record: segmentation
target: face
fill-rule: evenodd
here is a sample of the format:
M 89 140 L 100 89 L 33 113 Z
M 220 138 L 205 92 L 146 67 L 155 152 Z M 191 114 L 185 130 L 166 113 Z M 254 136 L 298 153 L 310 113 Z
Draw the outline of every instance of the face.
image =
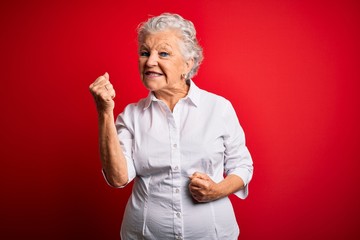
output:
M 162 91 L 173 91 L 185 85 L 184 79 L 182 79 L 180 75 L 189 73 L 193 65 L 193 61 L 191 60 L 185 61 L 182 54 L 181 55 L 179 33 L 173 30 L 168 30 L 156 33 L 149 34 L 144 38 L 144 42 L 139 47 L 139 69 L 142 81 L 147 89 L 155 92 Z

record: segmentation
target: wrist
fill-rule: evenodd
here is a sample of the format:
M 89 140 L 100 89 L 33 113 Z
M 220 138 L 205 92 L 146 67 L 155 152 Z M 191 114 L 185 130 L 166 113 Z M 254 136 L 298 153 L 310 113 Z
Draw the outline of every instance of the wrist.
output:
M 228 190 L 223 181 L 222 181 L 216 184 L 216 186 L 217 199 L 218 199 L 228 196 L 229 194 L 227 190 Z
M 114 121 L 114 114 L 112 110 L 106 110 L 102 111 L 98 111 L 98 117 L 99 121 L 105 121 L 111 119 L 109 120 Z

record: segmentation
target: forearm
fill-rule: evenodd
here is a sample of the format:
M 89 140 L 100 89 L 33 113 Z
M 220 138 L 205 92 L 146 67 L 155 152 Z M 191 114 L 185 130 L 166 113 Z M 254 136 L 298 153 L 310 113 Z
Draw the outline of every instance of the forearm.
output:
M 207 174 L 203 173 L 195 172 L 190 178 L 189 190 L 194 199 L 200 202 L 207 202 L 216 200 L 227 196 L 238 191 L 244 187 L 244 183 L 242 179 L 236 175 L 231 174 L 229 175 L 219 183 L 214 182 Z
M 217 188 L 218 198 L 220 198 L 225 197 L 238 191 L 244 188 L 244 183 L 242 179 L 238 176 L 236 175 L 230 174 L 223 180 L 217 184 Z
M 100 154 L 102 166 L 104 172 L 109 184 L 115 187 L 119 187 L 125 185 L 128 181 L 128 176 L 126 160 L 119 142 L 116 129 L 114 122 L 114 117 L 112 112 L 98 114 L 99 124 L 99 140 Z

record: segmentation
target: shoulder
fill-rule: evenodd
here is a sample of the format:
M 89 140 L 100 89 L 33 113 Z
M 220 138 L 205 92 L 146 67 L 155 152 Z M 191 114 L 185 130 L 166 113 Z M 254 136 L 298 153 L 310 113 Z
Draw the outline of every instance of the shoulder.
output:
M 236 117 L 236 113 L 231 101 L 226 98 L 225 97 L 209 91 L 205 90 L 199 88 L 198 94 L 199 93 L 198 103 L 199 110 L 205 113 L 209 114 L 213 117 L 217 116 L 226 122 L 227 121 L 231 118 L 231 119 L 235 119 Z
M 231 106 L 231 102 L 229 100 L 222 96 L 202 89 L 200 89 L 200 101 L 201 105 L 208 107 L 225 108 L 227 108 Z
M 143 110 L 146 106 L 146 105 L 148 102 L 148 98 L 144 98 L 140 99 L 138 102 L 134 103 L 131 103 L 127 105 L 124 109 L 123 113 L 132 113 L 137 112 Z
M 148 98 L 142 98 L 137 102 L 128 104 L 124 109 L 117 117 L 117 121 L 121 121 L 126 123 L 128 124 L 133 123 L 134 119 L 138 119 L 137 118 L 143 111 L 147 105 L 146 105 L 148 102 Z

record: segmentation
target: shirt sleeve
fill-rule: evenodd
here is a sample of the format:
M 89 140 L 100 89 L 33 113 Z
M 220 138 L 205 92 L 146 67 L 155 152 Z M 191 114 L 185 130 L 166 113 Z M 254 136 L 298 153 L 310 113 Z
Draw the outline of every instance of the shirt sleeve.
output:
M 134 139 L 133 134 L 131 130 L 132 128 L 131 114 L 132 110 L 127 107 L 117 118 L 115 124 L 119 141 L 125 157 L 126 159 L 128 175 L 128 179 L 127 183 L 122 186 L 116 188 L 122 188 L 124 187 L 133 180 L 136 176 L 136 172 L 132 156 L 132 148 Z M 110 185 L 107 179 L 106 174 L 103 169 L 102 171 L 103 175 L 108 185 L 109 184 Z
M 243 130 L 239 122 L 235 111 L 233 107 L 229 101 L 227 101 L 227 105 L 224 109 L 225 134 L 224 138 L 225 150 L 225 155 L 224 164 L 225 174 L 228 175 L 232 174 L 236 175 L 242 179 L 244 183 L 244 188 L 234 193 L 238 198 L 244 199 L 248 196 L 249 184 L 252 178 L 253 172 L 253 162 L 251 156 L 245 143 L 245 135 Z

